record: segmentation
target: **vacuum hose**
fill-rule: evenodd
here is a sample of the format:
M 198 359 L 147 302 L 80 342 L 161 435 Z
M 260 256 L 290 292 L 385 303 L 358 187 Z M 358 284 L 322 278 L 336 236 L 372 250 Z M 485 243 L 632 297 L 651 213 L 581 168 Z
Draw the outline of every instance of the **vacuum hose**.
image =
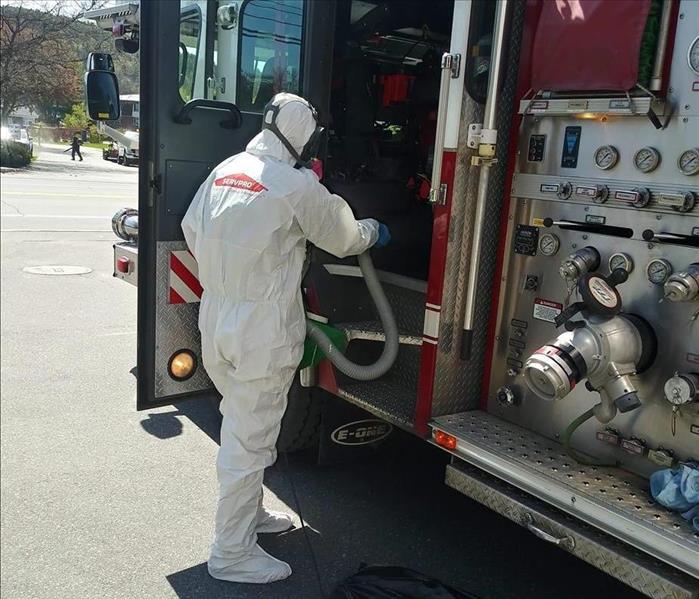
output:
M 397 357 L 399 348 L 399 334 L 394 315 L 379 280 L 370 255 L 368 251 L 358 256 L 358 262 L 369 292 L 378 312 L 385 334 L 385 341 L 382 353 L 376 362 L 370 365 L 360 365 L 351 361 L 335 346 L 321 328 L 315 325 L 312 321 L 308 321 L 307 334 L 320 348 L 338 370 L 352 379 L 363 381 L 373 380 L 382 376 L 392 367 Z
M 358 261 L 365 281 L 382 323 L 385 334 L 385 344 L 381 355 L 375 363 L 370 365 L 360 365 L 349 360 L 342 353 L 331 341 L 321 328 L 308 321 L 307 336 L 313 340 L 339 371 L 356 380 L 363 381 L 373 380 L 382 376 L 392 367 L 398 355 L 399 343 L 399 337 L 398 328 L 390 305 L 384 293 L 368 251 L 358 256 Z M 138 238 L 138 210 L 125 208 L 118 211 L 112 219 L 112 227 L 115 234 L 126 241 L 136 242 Z

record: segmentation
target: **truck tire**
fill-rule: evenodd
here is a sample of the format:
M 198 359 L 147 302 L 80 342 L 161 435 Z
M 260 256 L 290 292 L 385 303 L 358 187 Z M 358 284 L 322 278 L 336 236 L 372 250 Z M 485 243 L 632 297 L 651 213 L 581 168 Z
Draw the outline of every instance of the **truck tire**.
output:
M 297 373 L 288 395 L 288 405 L 282 420 L 281 428 L 276 448 L 280 452 L 294 452 L 309 448 L 318 443 L 321 417 L 321 403 L 319 398 L 311 393 L 311 389 L 302 387 Z
M 297 373 L 288 395 L 287 408 L 283 417 L 279 436 L 276 445 L 278 452 L 284 452 L 291 453 L 312 447 L 318 442 L 321 418 L 321 403 L 319 398 L 312 395 L 309 388 L 301 387 Z M 220 396 L 216 395 L 210 399 L 213 408 L 219 413 Z

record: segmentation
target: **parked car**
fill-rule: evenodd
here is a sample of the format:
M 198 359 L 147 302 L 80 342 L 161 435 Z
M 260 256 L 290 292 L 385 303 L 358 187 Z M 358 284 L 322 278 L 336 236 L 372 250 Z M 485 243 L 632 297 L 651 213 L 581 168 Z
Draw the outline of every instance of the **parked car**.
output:
M 2 127 L 2 132 L 0 136 L 4 139 L 9 139 L 22 144 L 28 146 L 30 153 L 33 153 L 33 139 L 29 134 L 27 128 L 15 125 L 8 127 Z
M 102 155 L 104 160 L 109 160 L 118 161 L 119 151 L 118 144 L 113 141 L 105 141 L 103 146 Z
M 129 143 L 122 143 L 121 140 L 118 144 L 118 155 L 117 162 L 126 166 L 132 165 L 138 165 L 139 157 L 139 135 L 137 131 L 127 131 L 123 133 L 123 136 Z
M 133 165 L 138 165 L 139 155 L 138 148 L 128 148 L 121 144 L 117 144 L 118 148 L 117 163 L 122 164 L 126 166 Z

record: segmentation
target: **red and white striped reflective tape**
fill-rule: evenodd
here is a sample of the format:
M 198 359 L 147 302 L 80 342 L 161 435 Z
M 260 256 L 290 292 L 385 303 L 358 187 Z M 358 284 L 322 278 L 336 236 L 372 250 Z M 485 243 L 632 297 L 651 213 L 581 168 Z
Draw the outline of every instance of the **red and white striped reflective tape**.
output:
M 180 250 L 176 251 L 170 251 L 169 268 L 169 304 L 195 303 L 200 301 L 203 290 L 198 279 L 198 266 L 196 260 L 189 250 Z

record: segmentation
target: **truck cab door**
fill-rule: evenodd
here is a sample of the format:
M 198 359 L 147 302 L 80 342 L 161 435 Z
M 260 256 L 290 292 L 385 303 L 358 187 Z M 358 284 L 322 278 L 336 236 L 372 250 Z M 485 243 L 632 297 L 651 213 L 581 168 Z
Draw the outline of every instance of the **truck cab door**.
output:
M 178 2 L 143 0 L 140 7 L 140 48 L 141 52 L 138 289 L 137 409 L 146 409 L 216 392 L 202 365 L 198 324 L 198 304 L 202 291 L 198 282 L 196 262 L 184 242 L 180 222 L 198 188 L 218 162 L 243 150 L 250 139 L 260 130 L 262 108 L 273 94 L 282 90 L 298 93 L 312 100 L 323 116 L 327 109 L 332 50 L 332 27 L 318 25 L 333 22 L 334 2 L 307 2 L 303 0 L 246 0 L 242 2 L 211 0 L 182 0 Z

